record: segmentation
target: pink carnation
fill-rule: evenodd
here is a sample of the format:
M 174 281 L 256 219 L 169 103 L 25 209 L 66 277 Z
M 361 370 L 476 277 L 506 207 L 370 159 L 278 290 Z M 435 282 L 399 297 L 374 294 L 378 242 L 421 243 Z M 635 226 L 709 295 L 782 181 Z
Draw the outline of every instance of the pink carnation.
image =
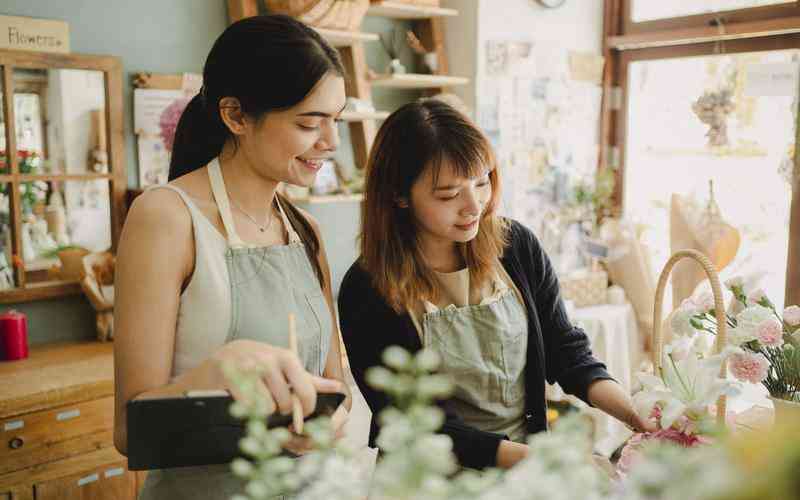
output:
M 166 149 L 171 152 L 172 150 L 176 131 L 179 120 L 184 110 L 189 102 L 189 98 L 179 98 L 174 101 L 162 111 L 159 120 L 160 134 Z
M 771 318 L 762 322 L 757 326 L 756 333 L 759 342 L 763 345 L 771 347 L 780 347 L 783 343 L 783 332 L 781 323 L 776 320 Z
M 711 443 L 710 439 L 706 437 L 681 431 L 673 428 L 659 430 L 652 433 L 638 433 L 631 437 L 622 450 L 619 461 L 617 463 L 617 469 L 621 475 L 625 475 L 640 461 L 642 448 L 647 442 L 652 441 L 670 442 L 680 446 L 688 448 Z
M 792 326 L 796 326 L 800 325 L 800 307 L 796 305 L 792 305 L 783 310 L 783 319 L 788 325 Z
M 762 382 L 767 376 L 769 368 L 769 362 L 762 354 L 750 353 L 746 352 L 744 353 L 737 353 L 730 356 L 730 369 L 733 375 L 739 380 L 756 384 Z

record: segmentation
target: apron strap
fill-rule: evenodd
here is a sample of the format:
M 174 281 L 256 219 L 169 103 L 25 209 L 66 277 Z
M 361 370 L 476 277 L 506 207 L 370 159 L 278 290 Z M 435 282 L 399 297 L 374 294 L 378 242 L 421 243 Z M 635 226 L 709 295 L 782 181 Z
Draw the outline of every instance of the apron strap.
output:
M 227 193 L 221 171 L 220 165 L 216 157 L 208 165 L 207 169 L 213 196 L 215 200 L 225 229 L 229 245 L 233 247 L 239 247 L 244 246 L 244 242 L 240 239 L 234 225 Z
M 303 242 L 290 223 L 287 217 L 278 197 L 276 195 L 275 200 L 278 207 L 279 211 L 283 224 L 287 231 L 288 235 L 289 244 Z

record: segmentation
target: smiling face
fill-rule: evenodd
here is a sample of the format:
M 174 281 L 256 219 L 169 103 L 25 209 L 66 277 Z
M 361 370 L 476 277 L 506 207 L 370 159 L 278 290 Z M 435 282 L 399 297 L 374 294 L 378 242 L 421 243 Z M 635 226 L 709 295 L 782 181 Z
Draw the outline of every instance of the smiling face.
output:
M 301 186 L 311 186 L 324 160 L 332 157 L 339 144 L 337 120 L 345 104 L 344 78 L 333 73 L 327 73 L 302 102 L 286 110 L 267 112 L 261 120 L 247 119 L 241 132 L 238 136 L 239 147 L 253 169 L 257 174 L 275 182 L 286 182 Z
M 413 184 L 410 193 L 410 206 L 418 231 L 420 241 L 426 246 L 454 243 L 465 243 L 475 238 L 479 230 L 480 220 L 492 195 L 492 187 L 488 168 L 475 169 L 479 175 L 468 177 L 460 174 L 445 160 L 442 164 L 437 177 L 435 169 L 429 167 Z

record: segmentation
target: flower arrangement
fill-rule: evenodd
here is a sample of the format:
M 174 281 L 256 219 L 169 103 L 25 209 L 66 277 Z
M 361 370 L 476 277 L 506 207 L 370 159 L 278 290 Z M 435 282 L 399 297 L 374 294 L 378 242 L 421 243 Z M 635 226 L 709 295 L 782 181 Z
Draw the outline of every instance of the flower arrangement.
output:
M 539 500 L 583 499 L 588 500 L 644 500 L 667 499 L 698 500 L 776 498 L 796 498 L 796 469 L 800 464 L 800 429 L 775 431 L 745 441 L 709 440 L 700 432 L 688 432 L 692 417 L 707 416 L 711 411 L 706 404 L 731 386 L 711 374 L 724 355 L 704 356 L 701 341 L 684 350 L 671 348 L 674 370 L 653 383 L 661 393 L 654 417 L 663 426 L 656 439 L 640 436 L 629 451 L 635 452 L 636 460 L 630 461 L 620 477 L 611 477 L 594 464 L 591 454 L 591 437 L 586 421 L 579 416 L 561 417 L 553 431 L 529 436 L 530 455 L 507 472 L 494 469 L 484 471 L 460 470 L 453 455 L 450 438 L 436 433 L 445 416 L 433 401 L 450 393 L 450 380 L 435 373 L 439 357 L 427 349 L 412 355 L 396 346 L 383 353 L 386 366 L 373 368 L 368 374 L 369 383 L 390 395 L 393 404 L 380 415 L 382 427 L 378 442 L 384 453 L 371 477 L 356 463 L 354 450 L 334 440 L 330 419 L 324 416 L 306 425 L 307 432 L 317 449 L 299 458 L 282 454 L 281 444 L 290 438 L 286 428 L 268 429 L 263 425 L 268 412 L 267 403 L 255 393 L 257 372 L 240 372 L 228 365 L 223 368 L 245 397 L 230 407 L 233 414 L 247 420 L 247 434 L 240 444 L 245 456 L 232 462 L 232 471 L 247 481 L 243 492 L 233 500 L 251 500 L 291 494 L 297 500 L 352 500 L 368 498 L 382 500 Z M 698 383 L 696 392 L 687 387 Z
M 725 282 L 726 288 L 732 292 L 734 300 L 726 315 L 729 348 L 732 352 L 729 365 L 730 372 L 738 381 L 755 384 L 761 383 L 766 387 L 772 397 L 800 403 L 800 311 L 798 305 L 788 306 L 780 314 L 762 289 L 744 290 L 743 279 L 736 277 Z M 673 331 L 692 335 L 701 334 L 715 336 L 717 329 L 713 300 L 707 294 L 702 294 L 685 300 L 672 320 Z
M 634 434 L 623 449 L 617 469 L 623 474 L 628 473 L 641 458 L 641 452 L 650 442 L 669 443 L 689 448 L 711 443 L 713 437 L 720 432 L 714 420 L 715 403 L 720 396 L 736 396 L 739 392 L 738 383 L 719 376 L 722 363 L 734 353 L 730 348 L 718 354 L 711 354 L 713 340 L 703 334 L 677 338 L 664 346 L 662 369 L 660 374 L 638 373 L 643 389 L 632 397 L 634 404 L 639 414 L 646 415 L 656 424 L 658 431 Z

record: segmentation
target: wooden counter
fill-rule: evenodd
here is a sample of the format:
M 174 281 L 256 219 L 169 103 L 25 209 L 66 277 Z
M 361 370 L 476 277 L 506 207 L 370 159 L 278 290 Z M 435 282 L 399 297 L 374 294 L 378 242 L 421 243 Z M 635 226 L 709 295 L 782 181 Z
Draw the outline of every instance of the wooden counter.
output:
M 133 500 L 145 476 L 127 471 L 127 460 L 113 448 L 114 387 L 113 343 L 91 342 L 43 345 L 32 348 L 28 359 L 0 363 L 0 500 L 57 500 L 80 498 Z
M 71 344 L 55 344 L 31 348 L 29 358 L 17 361 L 0 361 L 0 419 L 43 409 L 106 397 L 114 395 L 113 371 L 113 343 L 84 342 Z

